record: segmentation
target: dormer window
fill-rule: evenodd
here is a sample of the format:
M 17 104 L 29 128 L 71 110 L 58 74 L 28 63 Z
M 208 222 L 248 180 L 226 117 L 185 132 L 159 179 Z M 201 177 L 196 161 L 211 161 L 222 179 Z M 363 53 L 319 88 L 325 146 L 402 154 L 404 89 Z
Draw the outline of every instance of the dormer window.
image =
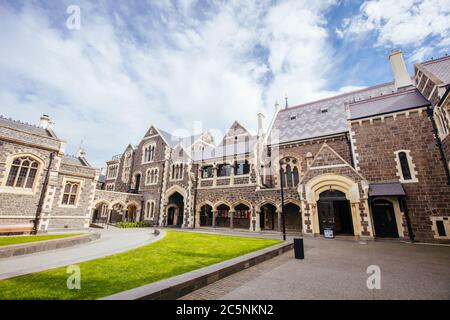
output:
M 328 108 L 321 108 L 320 110 L 320 114 L 321 112 L 323 114 L 328 112 Z
M 293 120 L 297 119 L 297 115 L 291 115 L 290 118 L 290 120 Z

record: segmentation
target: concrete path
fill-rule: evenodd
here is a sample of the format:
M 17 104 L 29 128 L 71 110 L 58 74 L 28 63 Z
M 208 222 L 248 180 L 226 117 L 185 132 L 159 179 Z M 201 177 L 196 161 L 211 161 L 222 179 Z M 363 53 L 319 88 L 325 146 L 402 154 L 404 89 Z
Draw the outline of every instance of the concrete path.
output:
M 450 299 L 450 247 L 396 242 L 363 242 L 339 240 L 326 240 L 318 238 L 305 238 L 305 260 L 295 260 L 291 251 L 218 281 L 185 296 L 181 299 L 206 300 L 235 299 L 239 300 L 258 299 L 385 299 Z M 381 289 L 369 290 L 366 285 L 368 277 L 367 268 L 372 265 L 379 266 L 381 273 Z
M 153 234 L 154 228 L 132 228 L 126 229 L 110 228 L 108 229 L 94 229 L 93 232 L 101 232 L 102 234 L 100 239 L 89 243 L 80 245 L 73 247 L 49 251 L 23 256 L 0 259 L 0 280 L 21 275 L 59 267 L 78 263 L 130 250 L 153 242 L 165 236 L 164 230 L 158 237 Z

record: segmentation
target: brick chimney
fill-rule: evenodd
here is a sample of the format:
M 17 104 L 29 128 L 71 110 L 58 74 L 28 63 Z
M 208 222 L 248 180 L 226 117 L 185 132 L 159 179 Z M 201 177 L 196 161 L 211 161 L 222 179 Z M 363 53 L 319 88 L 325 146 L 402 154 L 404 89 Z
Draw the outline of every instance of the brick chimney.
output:
M 412 85 L 411 77 L 408 73 L 403 57 L 402 50 L 394 50 L 389 54 L 389 58 L 394 77 L 394 82 L 397 89 L 398 89 Z
M 50 118 L 49 116 L 44 114 L 40 118 L 39 127 L 49 130 L 53 130 L 54 128 L 54 123 Z

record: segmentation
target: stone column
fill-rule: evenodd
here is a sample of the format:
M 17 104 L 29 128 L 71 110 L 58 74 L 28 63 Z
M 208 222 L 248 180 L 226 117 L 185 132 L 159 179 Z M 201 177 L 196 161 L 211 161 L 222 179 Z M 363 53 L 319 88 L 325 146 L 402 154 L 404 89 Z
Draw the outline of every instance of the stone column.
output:
M 234 227 L 234 215 L 235 211 L 230 210 L 228 214 L 230 218 L 230 229 L 233 229 Z
M 256 211 L 256 227 L 255 231 L 259 231 L 257 232 L 261 231 L 261 226 L 260 221 L 261 223 L 260 218 L 261 220 L 260 210 L 258 211 Z
M 212 227 L 214 227 L 215 229 L 216 225 L 216 220 L 217 214 L 217 210 L 213 210 L 212 213 L 213 213 L 212 222 Z
M 278 229 L 279 232 L 282 232 L 282 220 L 281 211 L 276 211 L 277 215 Z

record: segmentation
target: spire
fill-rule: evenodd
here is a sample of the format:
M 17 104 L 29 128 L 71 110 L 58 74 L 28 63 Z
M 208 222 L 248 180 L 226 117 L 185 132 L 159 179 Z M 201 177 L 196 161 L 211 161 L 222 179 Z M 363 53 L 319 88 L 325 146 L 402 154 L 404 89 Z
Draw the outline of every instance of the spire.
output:
M 288 107 L 288 98 L 286 93 L 285 98 L 285 109 L 289 108 Z
M 81 140 L 80 146 L 78 150 L 77 157 L 81 158 L 85 158 L 86 154 L 86 153 L 84 149 L 83 142 L 83 140 Z

